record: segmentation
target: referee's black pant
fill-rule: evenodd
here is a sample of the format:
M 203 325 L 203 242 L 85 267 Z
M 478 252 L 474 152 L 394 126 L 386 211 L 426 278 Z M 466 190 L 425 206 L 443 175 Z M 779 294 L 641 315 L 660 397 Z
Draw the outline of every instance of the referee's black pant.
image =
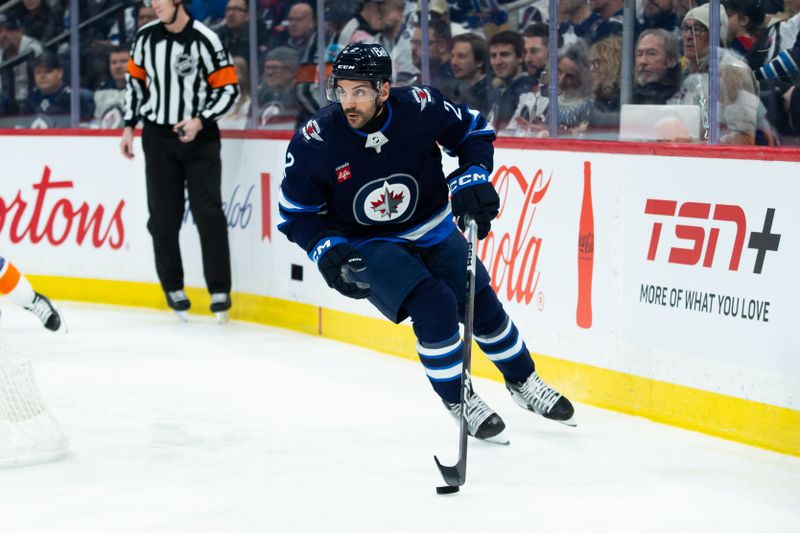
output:
M 217 126 L 203 128 L 193 142 L 183 144 L 170 127 L 145 122 L 142 134 L 142 142 L 145 159 L 147 193 L 149 216 L 147 226 L 153 240 L 156 268 L 164 292 L 178 290 L 184 288 L 184 275 L 179 243 L 179 235 L 185 211 L 185 197 L 184 190 L 188 190 L 189 206 L 200 237 L 204 274 L 209 293 L 226 292 L 231 291 L 231 271 L 227 221 L 222 208 L 221 183 L 220 135 Z

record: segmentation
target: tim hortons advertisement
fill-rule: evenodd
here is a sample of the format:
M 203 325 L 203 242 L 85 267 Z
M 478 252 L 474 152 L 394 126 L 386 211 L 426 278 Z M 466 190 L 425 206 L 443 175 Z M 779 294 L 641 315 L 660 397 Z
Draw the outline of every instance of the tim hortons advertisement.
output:
M 149 280 L 143 266 L 151 262 L 150 249 L 144 224 L 146 219 L 138 210 L 143 200 L 143 185 L 134 179 L 134 164 L 125 165 L 118 153 L 117 140 L 108 138 L 34 137 L 4 137 L 0 154 L 4 162 L 3 177 L 0 181 L 0 253 L 8 256 L 28 272 L 44 274 L 85 277 Z
M 640 158 L 630 158 L 626 172 L 625 189 L 625 216 L 624 293 L 626 338 L 641 346 L 657 346 L 666 351 L 692 355 L 699 360 L 709 360 L 758 372 L 780 367 L 782 376 L 800 378 L 800 343 L 795 333 L 800 286 L 792 281 L 800 255 L 796 234 L 800 225 L 800 216 L 795 206 L 800 187 L 796 179 L 796 165 L 790 163 L 677 158 L 665 158 L 656 166 Z

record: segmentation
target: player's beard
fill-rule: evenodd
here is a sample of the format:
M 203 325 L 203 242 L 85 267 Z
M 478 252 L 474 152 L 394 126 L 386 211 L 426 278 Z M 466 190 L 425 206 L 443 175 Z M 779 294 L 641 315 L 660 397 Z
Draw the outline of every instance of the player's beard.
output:
M 369 118 L 362 112 L 354 108 L 344 110 L 344 112 L 349 125 L 354 129 L 358 129 L 362 127 L 368 122 Z

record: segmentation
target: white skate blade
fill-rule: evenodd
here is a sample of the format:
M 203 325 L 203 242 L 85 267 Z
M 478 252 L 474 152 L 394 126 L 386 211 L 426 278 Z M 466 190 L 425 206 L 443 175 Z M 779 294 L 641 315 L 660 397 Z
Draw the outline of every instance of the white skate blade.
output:
M 570 419 L 564 420 L 555 420 L 555 421 L 563 424 L 570 427 L 576 427 L 577 423 L 574 416 L 573 415 Z
M 506 436 L 506 431 L 504 430 L 500 433 L 492 437 L 481 439 L 474 437 L 476 440 L 493 444 L 506 446 L 510 445 L 510 440 Z
M 188 312 L 186 311 L 174 311 L 174 312 L 179 319 L 180 321 L 185 323 L 188 322 Z
M 223 311 L 221 312 L 217 312 L 215 313 L 217 321 L 218 324 L 223 325 L 221 324 L 226 324 L 229 320 L 229 315 L 227 311 Z

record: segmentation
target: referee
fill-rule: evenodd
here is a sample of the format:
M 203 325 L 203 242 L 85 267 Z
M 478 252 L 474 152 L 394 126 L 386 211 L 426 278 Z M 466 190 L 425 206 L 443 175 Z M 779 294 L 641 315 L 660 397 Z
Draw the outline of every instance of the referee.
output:
M 233 106 L 239 95 L 239 86 L 230 55 L 214 32 L 188 14 L 184 4 L 191 0 L 145 0 L 145 5 L 151 2 L 158 19 L 138 29 L 132 48 L 127 73 L 125 125 L 120 145 L 123 156 L 133 158 L 133 131 L 139 120 L 143 119 L 142 144 L 144 153 L 149 217 L 147 226 L 153 240 L 156 269 L 169 306 L 184 319 L 191 304 L 184 291 L 184 275 L 179 245 L 179 234 L 185 211 L 184 189 L 188 190 L 189 206 L 199 232 L 205 280 L 211 296 L 211 310 L 223 322 L 231 305 L 231 270 L 226 218 L 222 209 L 221 183 L 220 135 L 216 121 Z

